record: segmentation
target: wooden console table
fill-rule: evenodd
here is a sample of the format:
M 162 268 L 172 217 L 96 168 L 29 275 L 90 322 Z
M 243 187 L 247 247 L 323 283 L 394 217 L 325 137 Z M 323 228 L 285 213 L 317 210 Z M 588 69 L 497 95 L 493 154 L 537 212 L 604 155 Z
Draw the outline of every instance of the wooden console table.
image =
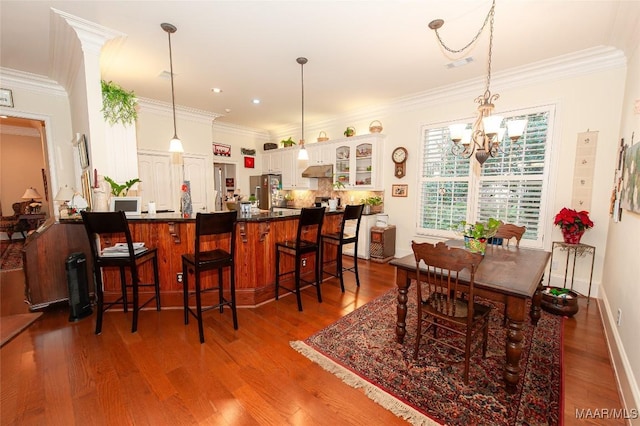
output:
M 31 230 L 35 230 L 40 224 L 44 223 L 46 215 L 42 213 L 38 213 L 36 214 L 22 214 L 18 216 L 18 220 L 26 224 L 25 230 L 29 231 Z

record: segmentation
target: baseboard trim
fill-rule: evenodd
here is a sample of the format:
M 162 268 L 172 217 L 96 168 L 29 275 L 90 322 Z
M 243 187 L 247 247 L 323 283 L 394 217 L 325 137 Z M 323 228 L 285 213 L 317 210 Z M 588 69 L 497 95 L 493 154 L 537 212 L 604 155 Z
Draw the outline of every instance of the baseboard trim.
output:
M 629 412 L 633 409 L 637 410 L 640 406 L 640 394 L 638 384 L 635 380 L 629 361 L 615 326 L 615 319 L 606 296 L 606 290 L 602 286 L 600 289 L 601 299 L 597 299 L 600 313 L 610 357 L 618 385 L 618 389 L 622 402 L 624 408 Z M 629 419 L 627 424 L 636 425 L 640 425 L 639 419 Z

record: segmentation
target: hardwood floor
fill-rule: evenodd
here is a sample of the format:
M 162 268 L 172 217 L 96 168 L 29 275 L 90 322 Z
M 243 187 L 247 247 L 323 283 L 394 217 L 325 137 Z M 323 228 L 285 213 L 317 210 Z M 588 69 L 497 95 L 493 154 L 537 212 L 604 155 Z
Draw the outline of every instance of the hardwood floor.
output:
M 230 312 L 208 311 L 205 321 L 205 344 L 199 344 L 196 320 L 185 327 L 181 310 L 145 311 L 140 314 L 138 333 L 130 334 L 130 314 L 115 312 L 105 314 L 102 335 L 94 336 L 95 315 L 75 323 L 68 322 L 69 306 L 51 306 L 37 322 L 0 349 L 1 367 L 1 425 L 140 424 L 196 424 L 241 425 L 261 424 L 340 425 L 404 424 L 406 423 L 367 398 L 361 390 L 353 389 L 290 348 L 289 341 L 303 339 L 394 287 L 394 267 L 360 260 L 362 287 L 357 291 L 352 273 L 345 276 L 346 292 L 341 294 L 337 278 L 323 284 L 323 304 L 318 304 L 313 287 L 303 292 L 304 313 L 297 312 L 295 297 L 287 296 L 254 309 L 238 309 L 239 330 L 234 332 Z M 621 408 L 596 300 L 587 309 L 585 300 L 581 300 L 580 312 L 574 318 L 565 320 L 564 337 L 565 383 L 564 425 L 625 424 L 609 420 L 576 420 L 576 409 Z M 28 311 L 22 301 L 24 275 L 19 272 L 1 273 L 2 315 Z

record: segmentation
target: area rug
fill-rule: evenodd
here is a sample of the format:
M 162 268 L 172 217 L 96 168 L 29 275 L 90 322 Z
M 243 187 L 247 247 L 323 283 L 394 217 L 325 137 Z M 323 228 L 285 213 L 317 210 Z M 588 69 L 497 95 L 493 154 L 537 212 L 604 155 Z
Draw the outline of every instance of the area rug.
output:
M 25 241 L 19 240 L 11 243 L 3 250 L 0 259 L 0 271 L 4 272 L 9 271 L 18 270 L 23 268 L 22 249 Z
M 524 330 L 524 345 L 521 362 L 521 380 L 514 394 L 507 394 L 502 376 L 505 359 L 505 329 L 503 325 L 503 305 L 495 304 L 491 316 L 489 344 L 486 360 L 478 352 L 471 360 L 469 386 L 462 381 L 463 357 L 446 349 L 435 349 L 433 344 L 423 344 L 418 360 L 413 359 L 416 321 L 415 292 L 409 292 L 406 338 L 403 344 L 396 343 L 395 336 L 397 290 L 394 289 L 361 307 L 305 340 L 291 342 L 292 347 L 353 387 L 360 388 L 374 401 L 413 424 L 432 425 L 562 425 L 562 318 L 544 312 L 536 328 L 527 321 Z M 461 362 L 452 364 L 447 361 L 456 358 Z

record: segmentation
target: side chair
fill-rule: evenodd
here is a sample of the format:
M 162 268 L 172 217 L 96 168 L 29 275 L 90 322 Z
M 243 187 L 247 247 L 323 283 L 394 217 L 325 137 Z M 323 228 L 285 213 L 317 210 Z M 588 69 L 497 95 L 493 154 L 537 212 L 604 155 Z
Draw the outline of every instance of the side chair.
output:
M 451 248 L 442 242 L 436 244 L 411 242 L 416 264 L 417 276 L 416 280 L 417 298 L 417 327 L 414 360 L 418 357 L 420 346 L 423 339 L 434 344 L 448 347 L 464 354 L 464 368 L 463 379 L 468 385 L 470 357 L 481 345 L 482 356 L 486 357 L 488 334 L 488 320 L 491 308 L 476 302 L 474 296 L 474 279 L 476 268 L 483 259 L 482 255 L 459 248 Z M 459 278 L 460 272 L 466 268 L 470 276 L 468 282 L 462 282 Z M 463 337 L 464 345 L 457 345 L 452 335 Z M 438 329 L 449 331 L 443 335 L 438 336 Z

